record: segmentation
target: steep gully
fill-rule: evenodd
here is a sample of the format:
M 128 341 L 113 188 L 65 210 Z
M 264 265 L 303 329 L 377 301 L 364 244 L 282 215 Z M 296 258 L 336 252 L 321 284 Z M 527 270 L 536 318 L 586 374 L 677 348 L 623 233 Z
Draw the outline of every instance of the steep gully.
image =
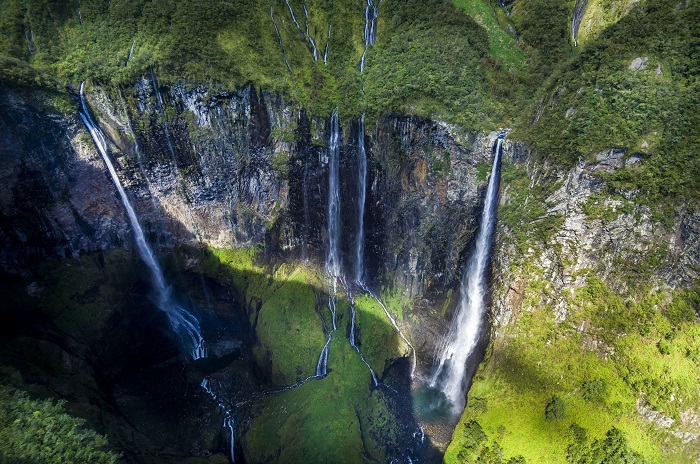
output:
M 311 379 L 318 379 L 326 376 L 331 337 L 337 328 L 335 314 L 337 302 L 337 289 L 338 283 L 348 288 L 341 261 L 339 247 L 341 232 L 339 218 L 340 205 L 339 178 L 339 161 L 340 131 L 337 113 L 331 117 L 328 156 L 329 187 L 328 210 L 328 243 L 326 261 L 326 269 L 329 276 L 333 279 L 334 293 L 329 299 L 329 308 L 332 318 L 332 330 L 328 327 L 324 327 L 324 332 L 329 336 L 319 358 L 315 375 L 284 389 L 262 393 L 264 395 L 282 392 L 300 385 Z M 366 198 L 360 193 L 366 191 L 366 154 L 364 146 L 364 118 L 359 118 L 358 123 L 360 130 L 358 134 L 358 166 L 359 174 L 357 178 L 358 204 L 357 230 L 354 249 L 355 261 L 351 271 L 357 288 L 361 289 L 378 302 L 396 330 L 405 341 L 410 344 L 385 306 L 363 283 L 364 267 L 364 249 L 363 245 L 364 231 L 364 205 Z M 145 239 L 139 240 L 143 235 L 135 215 L 110 162 L 104 138 L 91 119 L 84 98 L 83 100 L 83 119 L 112 176 L 127 211 L 131 209 L 129 216 L 140 250 L 142 242 L 145 247 L 142 256 L 145 261 L 150 256 L 154 263 L 156 262 Z M 206 377 L 202 382 L 202 388 L 213 397 L 226 413 L 223 426 L 231 435 L 231 446 L 233 449 L 234 430 L 233 405 L 220 401 L 221 395 L 212 386 Z M 487 195 L 485 213 L 495 208 L 494 200 L 497 189 L 496 177 L 501 145 L 500 138 L 496 144 L 494 165 Z M 378 378 L 363 356 L 355 339 L 355 306 L 351 303 L 350 308 L 352 312 L 349 341 L 353 348 L 358 352 L 369 369 L 374 386 L 380 386 Z M 482 230 L 479 235 L 479 243 L 485 243 L 490 247 L 490 234 L 493 229 L 493 215 L 482 217 Z M 438 379 L 443 376 L 447 365 L 454 366 L 456 362 L 442 362 L 434 377 Z M 155 285 L 156 289 L 167 289 L 157 264 L 152 269 L 156 276 L 160 276 L 161 285 Z M 414 438 L 420 442 L 424 441 L 424 432 L 415 432 Z M 413 362 L 411 373 L 415 372 L 416 360 L 415 351 L 411 345 L 413 353 Z M 462 294 L 468 293 L 463 280 Z M 488 234 L 483 231 L 485 225 L 490 227 Z M 351 293 L 348 291 L 349 300 L 354 303 Z M 200 334 L 198 346 L 203 347 Z M 433 386 L 441 386 L 440 381 Z

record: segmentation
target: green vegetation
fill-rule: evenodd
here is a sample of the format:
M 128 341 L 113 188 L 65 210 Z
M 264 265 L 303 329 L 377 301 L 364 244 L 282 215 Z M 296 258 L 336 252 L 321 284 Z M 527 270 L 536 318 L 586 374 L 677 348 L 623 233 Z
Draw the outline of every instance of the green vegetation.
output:
M 409 111 L 414 114 L 445 118 L 472 128 L 492 128 L 497 124 L 503 112 L 501 106 L 493 96 L 496 92 L 498 76 L 493 72 L 494 64 L 489 57 L 489 37 L 477 23 L 458 9 L 441 0 L 408 0 L 395 5 L 391 9 L 383 4 L 379 16 L 378 40 L 376 45 L 368 50 L 365 86 L 367 109 L 373 115 L 389 111 Z
M 390 459 L 389 450 L 396 448 L 398 442 L 397 419 L 391 411 L 395 407 L 385 389 L 370 390 L 371 379 L 367 368 L 341 332 L 335 332 L 330 349 L 328 375 L 320 380 L 311 380 L 302 386 L 279 394 L 270 395 L 263 400 L 257 416 L 250 424 L 244 436 L 243 446 L 252 462 L 265 462 L 272 459 L 279 462 L 386 462 Z
M 296 388 L 267 396 L 255 405 L 256 414 L 244 435 L 243 444 L 246 455 L 255 462 L 264 462 L 273 458 L 282 462 L 310 461 L 361 462 L 367 458 L 381 463 L 388 460 L 388 450 L 398 447 L 398 418 L 394 417 L 395 405 L 384 389 L 370 389 L 372 382 L 369 371 L 344 334 L 351 318 L 348 305 L 341 294 L 336 311 L 338 330 L 334 332 L 329 354 L 328 375 L 322 379 L 313 379 Z M 195 268 L 223 284 L 229 283 L 235 288 L 248 310 L 257 335 L 257 343 L 254 350 L 259 366 L 270 371 L 272 384 L 284 387 L 313 375 L 319 355 L 326 341 L 319 314 L 330 324 L 330 314 L 326 306 L 327 296 L 313 269 L 300 265 L 283 264 L 277 268 L 259 263 L 259 250 L 251 249 L 190 249 L 185 252 L 197 254 Z M 381 308 L 372 297 L 364 295 L 356 299 L 358 344 L 369 362 L 380 376 L 391 360 L 404 354 L 406 350 Z
M 107 450 L 108 444 L 106 438 L 92 430 L 84 427 L 85 420 L 75 418 L 65 413 L 64 402 L 55 403 L 50 400 L 31 400 L 26 393 L 0 384 L 0 463 L 43 464 L 59 464 L 74 462 L 87 462 L 99 464 L 116 463 L 118 456 Z
M 693 308 L 695 293 L 684 291 L 675 293 L 642 291 L 633 298 L 624 298 L 595 277 L 589 277 L 587 284 L 565 298 L 566 318 L 562 323 L 555 320 L 547 281 L 536 278 L 537 270 L 527 273 L 529 281 L 517 319 L 501 329 L 506 332 L 493 351 L 489 360 L 479 369 L 469 394 L 468 407 L 456 429 L 446 455 L 446 462 L 456 462 L 458 456 L 477 457 L 472 441 L 463 436 L 478 423 L 486 436 L 483 443 L 496 442 L 503 451 L 504 459 L 520 454 L 529 462 L 567 462 L 599 462 L 622 456 L 630 460 L 613 462 L 685 462 L 698 458 L 698 451 L 684 446 L 673 432 L 683 432 L 689 425 L 680 420 L 682 412 L 697 410 L 700 404 L 697 394 L 700 384 L 697 374 L 700 369 L 700 331 Z M 645 420 L 637 409 L 641 407 L 675 420 L 670 429 L 664 429 Z
M 700 188 L 697 177 L 692 175 L 700 162 L 696 130 L 700 116 L 697 110 L 699 69 L 697 36 L 700 32 L 697 19 L 699 4 L 693 3 L 676 8 L 677 2 L 666 0 L 648 0 L 628 7 L 628 13 L 593 37 L 587 38 L 585 45 L 555 71 L 533 101 L 517 132 L 543 156 L 569 166 L 581 157 L 590 157 L 593 153 L 615 147 L 637 151 L 643 161 L 613 174 L 610 179 L 615 188 L 640 189 L 646 202 L 653 203 L 669 197 L 696 198 Z M 616 2 L 609 11 L 622 11 Z M 604 22 L 613 20 L 600 18 Z
M 355 299 L 356 317 L 359 336 L 358 343 L 366 359 L 376 372 L 381 374 L 391 361 L 406 354 L 410 351 L 389 321 L 380 305 L 369 295 L 363 295 Z
M 453 0 L 454 4 L 464 9 L 466 13 L 474 19 L 478 24 L 484 28 L 489 37 L 489 45 L 488 49 L 491 57 L 508 72 L 522 73 L 527 66 L 525 53 L 518 47 L 514 38 L 502 27 L 497 16 L 497 12 L 492 9 L 489 2 L 481 0 Z
M 365 74 L 360 74 L 359 65 L 364 49 L 364 4 L 350 1 L 334 2 L 329 0 L 289 1 L 303 30 L 306 26 L 303 10 L 304 3 L 309 10 L 309 29 L 321 57 L 314 61 L 310 43 L 294 23 L 285 2 L 234 1 L 230 0 L 204 3 L 193 0 L 124 0 L 114 3 L 91 0 L 58 2 L 49 0 L 1 0 L 0 8 L 3 30 L 0 40 L 0 75 L 3 81 L 21 85 L 46 85 L 59 89 L 66 84 L 90 80 L 113 86 L 130 84 L 153 68 L 163 83 L 184 79 L 197 82 L 215 82 L 229 89 L 249 83 L 296 98 L 312 115 L 325 116 L 337 108 L 342 117 L 358 115 L 365 108 L 373 115 L 392 110 L 438 116 L 476 128 L 493 128 L 504 113 L 498 97 L 516 89 L 498 75 L 501 66 L 516 73 L 524 69 L 524 55 L 481 2 L 475 11 L 484 28 L 446 0 L 409 1 L 379 8 L 377 43 L 368 50 Z M 280 39 L 292 73 L 286 70 Z M 328 64 L 322 61 L 328 44 Z
M 545 409 L 545 418 L 548 420 L 561 420 L 565 418 L 566 414 L 566 409 L 564 401 L 556 394 L 551 401 L 547 405 Z
M 259 365 L 270 373 L 272 385 L 287 386 L 304 379 L 315 373 L 318 356 L 326 342 L 318 312 L 325 311 L 321 303 L 318 308 L 316 294 L 321 292 L 321 284 L 312 269 L 299 265 L 286 264 L 274 269 L 256 263 L 257 249 L 203 249 L 193 250 L 198 256 L 196 265 L 198 270 L 224 284 L 228 284 L 235 289 L 249 314 L 251 324 L 255 329 L 257 337 L 254 354 Z
M 498 210 L 499 219 L 510 231 L 506 240 L 515 244 L 518 248 L 518 259 L 523 259 L 532 245 L 548 243 L 553 234 L 562 226 L 564 215 L 547 211 L 544 199 L 558 187 L 557 183 L 551 184 L 541 182 L 533 183 L 525 168 L 505 162 L 501 166 L 501 196 L 508 199 Z

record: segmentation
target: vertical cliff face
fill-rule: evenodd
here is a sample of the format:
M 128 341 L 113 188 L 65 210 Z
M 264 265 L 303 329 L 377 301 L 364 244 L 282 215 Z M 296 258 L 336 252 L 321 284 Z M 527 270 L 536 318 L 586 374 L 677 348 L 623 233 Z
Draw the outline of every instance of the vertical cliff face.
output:
M 129 240 L 127 223 L 122 209 L 104 172 L 101 160 L 83 131 L 76 117 L 65 117 L 53 109 L 51 103 L 59 95 L 26 93 L 4 90 L 0 96 L 0 123 L 3 133 L 0 144 L 3 155 L 0 161 L 0 174 L 3 187 L 2 196 L 0 236 L 4 245 L 1 250 L 3 266 L 17 266 L 27 257 L 70 256 L 86 251 L 117 247 Z
M 295 104 L 248 87 L 234 93 L 183 83 L 163 87 L 149 75 L 128 89 L 88 88 L 86 95 L 92 110 L 108 137 L 117 172 L 155 246 L 200 242 L 216 247 L 268 244 L 268 252 L 319 259 L 325 243 L 327 180 L 327 121 L 312 119 Z M 490 138 L 459 134 L 456 128 L 422 118 L 386 115 L 367 131 L 368 180 L 367 239 L 367 263 L 371 280 L 401 288 L 405 297 L 444 293 L 453 285 L 465 250 L 473 235 L 483 178 L 477 178 L 477 165 L 489 160 Z M 4 125 L 20 127 L 2 139 L 12 157 L 6 159 L 6 185 L 16 186 L 6 190 L 6 215 L 15 222 L 32 213 L 43 229 L 36 231 L 9 224 L 4 233 L 17 243 L 32 235 L 52 237 L 52 248 L 63 239 L 64 254 L 128 245 L 128 228 L 116 196 L 97 155 L 74 117 L 39 112 L 30 102 L 32 97 L 4 92 Z M 348 271 L 354 265 L 354 241 L 357 234 L 357 123 L 341 121 L 341 219 L 343 223 L 342 261 Z M 29 137 L 37 133 L 41 134 L 36 144 Z M 27 186 L 20 195 L 20 182 Z

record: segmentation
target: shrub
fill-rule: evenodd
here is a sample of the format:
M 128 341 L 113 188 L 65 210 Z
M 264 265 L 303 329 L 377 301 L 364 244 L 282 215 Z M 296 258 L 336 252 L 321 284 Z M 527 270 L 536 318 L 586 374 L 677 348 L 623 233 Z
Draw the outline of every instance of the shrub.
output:
M 564 419 L 566 414 L 566 410 L 564 401 L 558 396 L 556 394 L 552 399 L 547 405 L 545 409 L 545 415 L 546 419 L 551 421 Z

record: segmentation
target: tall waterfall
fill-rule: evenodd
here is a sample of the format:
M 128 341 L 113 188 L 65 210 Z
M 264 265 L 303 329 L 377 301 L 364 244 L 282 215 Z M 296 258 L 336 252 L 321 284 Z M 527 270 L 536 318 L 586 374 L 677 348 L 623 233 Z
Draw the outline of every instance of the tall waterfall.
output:
M 450 327 L 447 337 L 443 341 L 439 351 L 437 368 L 431 380 L 431 387 L 439 388 L 452 404 L 454 411 L 462 410 L 465 402 L 465 393 L 467 360 L 474 350 L 479 339 L 486 308 L 485 298 L 487 291 L 486 274 L 490 259 L 493 232 L 495 227 L 497 207 L 497 194 L 500 181 L 499 176 L 499 165 L 503 134 L 499 134 L 496 145 L 494 159 L 482 214 L 480 228 L 478 232 L 475 251 L 471 257 L 461 283 L 461 298 L 459 307 Z
M 83 91 L 83 84 L 81 84 L 80 93 L 82 109 L 80 116 L 88 130 L 106 165 L 123 203 L 133 230 L 139 254 L 150 270 L 152 282 L 156 291 L 156 304 L 158 308 L 166 313 L 172 330 L 177 336 L 184 347 L 191 352 L 194 359 L 206 357 L 206 351 L 203 344 L 198 320 L 184 308 L 175 302 L 170 287 L 167 286 L 161 270 L 150 247 L 146 241 L 144 234 L 134 210 L 123 188 L 107 152 L 107 144 L 102 132 L 93 121 L 88 110 Z
M 358 119 L 358 211 L 357 215 L 358 225 L 356 241 L 355 280 L 359 285 L 363 282 L 364 272 L 364 219 L 366 195 L 367 162 L 366 157 L 364 133 L 364 115 Z
M 328 242 L 326 258 L 326 269 L 329 275 L 335 280 L 340 276 L 340 254 L 339 250 L 340 234 L 340 203 L 339 180 L 339 125 L 337 112 L 333 112 L 331 119 L 331 130 L 329 144 L 329 177 L 328 184 L 329 188 L 328 201 Z
M 339 180 L 339 125 L 337 112 L 333 112 L 331 119 L 329 146 L 329 185 L 327 218 L 328 240 L 326 252 L 326 270 L 332 281 L 333 293 L 329 296 L 328 305 L 332 319 L 332 330 L 329 330 L 327 341 L 318 359 L 316 373 L 317 377 L 325 376 L 327 372 L 327 363 L 332 334 L 336 330 L 337 286 L 338 280 L 341 276 L 340 255 L 339 247 L 340 243 L 340 203 Z

